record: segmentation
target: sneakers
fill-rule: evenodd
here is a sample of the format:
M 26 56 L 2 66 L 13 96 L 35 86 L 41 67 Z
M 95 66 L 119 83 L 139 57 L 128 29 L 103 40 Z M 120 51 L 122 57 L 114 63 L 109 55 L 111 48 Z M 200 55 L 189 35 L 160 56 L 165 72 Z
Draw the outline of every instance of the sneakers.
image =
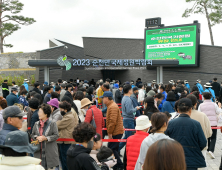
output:
M 215 159 L 215 158 L 214 154 L 210 151 L 208 152 L 211 158 L 214 159 Z

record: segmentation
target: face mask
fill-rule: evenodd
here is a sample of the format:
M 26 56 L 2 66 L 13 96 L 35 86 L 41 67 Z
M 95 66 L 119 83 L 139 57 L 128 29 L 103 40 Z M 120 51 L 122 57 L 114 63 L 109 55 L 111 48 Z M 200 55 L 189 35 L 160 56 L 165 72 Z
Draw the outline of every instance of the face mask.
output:
M 88 149 L 92 149 L 94 144 L 94 142 L 93 141 L 89 141 L 87 144 L 87 147 Z
M 18 95 L 18 92 L 15 94 Z
M 83 109 L 87 112 L 89 110 L 87 109 Z
M 138 92 L 134 94 L 136 95 L 140 94 L 138 93 Z
M 61 115 L 63 116 L 67 113 L 65 111 L 61 111 Z
M 160 89 L 158 89 L 158 93 L 160 93 Z

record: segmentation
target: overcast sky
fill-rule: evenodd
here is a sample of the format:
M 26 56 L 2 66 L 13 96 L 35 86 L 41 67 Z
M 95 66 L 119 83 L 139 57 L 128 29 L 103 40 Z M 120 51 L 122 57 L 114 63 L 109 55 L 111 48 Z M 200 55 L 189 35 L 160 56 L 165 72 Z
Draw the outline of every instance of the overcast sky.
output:
M 182 14 L 187 7 L 191 7 L 193 3 L 186 3 L 185 0 L 114 0 L 110 1 L 104 0 L 42 0 L 35 1 L 31 0 L 20 0 L 24 5 L 24 11 L 20 14 L 29 17 L 33 17 L 37 22 L 29 26 L 21 26 L 21 29 L 5 39 L 5 42 L 13 44 L 14 48 L 5 48 L 5 52 L 16 52 L 20 51 L 27 52 L 34 52 L 37 50 L 45 49 L 49 47 L 48 39 L 54 38 L 62 40 L 79 46 L 83 46 L 82 37 L 105 37 L 128 38 L 144 38 L 145 18 L 160 17 L 162 18 L 162 22 L 165 26 L 185 24 L 193 23 L 194 20 L 198 20 L 201 24 L 201 44 L 206 44 L 210 45 L 210 37 L 206 19 L 204 15 L 197 15 L 195 14 L 188 18 L 182 18 Z M 220 41 L 222 26 L 222 24 L 214 26 L 213 30 L 215 45 L 222 46 L 222 41 Z

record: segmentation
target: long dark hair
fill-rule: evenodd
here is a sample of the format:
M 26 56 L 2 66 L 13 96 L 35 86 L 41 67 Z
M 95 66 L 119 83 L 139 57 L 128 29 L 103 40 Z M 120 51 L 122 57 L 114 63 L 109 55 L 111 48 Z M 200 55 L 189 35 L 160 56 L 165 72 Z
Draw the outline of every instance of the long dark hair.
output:
M 173 84 L 169 83 L 166 88 L 166 92 L 169 93 L 167 92 L 172 91 Z
M 144 114 L 148 116 L 150 120 L 151 119 L 152 114 L 159 111 L 155 106 L 154 103 L 154 98 L 152 97 L 146 97 L 144 100 L 144 104 L 148 103 L 147 104 L 147 106 L 144 111 Z
M 154 113 L 151 117 L 151 122 L 152 126 L 151 133 L 155 133 L 159 130 L 161 129 L 165 122 L 167 125 L 168 121 L 168 118 L 166 114 L 161 112 L 156 112 L 158 113 Z

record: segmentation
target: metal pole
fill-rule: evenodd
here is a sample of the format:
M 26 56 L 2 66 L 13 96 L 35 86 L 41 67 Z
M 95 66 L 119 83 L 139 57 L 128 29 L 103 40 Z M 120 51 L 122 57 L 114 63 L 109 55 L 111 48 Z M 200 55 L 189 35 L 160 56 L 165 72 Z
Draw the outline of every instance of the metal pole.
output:
M 49 68 L 46 66 L 44 66 L 44 81 L 47 81 L 49 84 Z
M 163 66 L 160 66 L 160 83 L 163 83 Z
M 157 67 L 157 84 L 161 83 L 160 82 L 160 69 L 161 68 Z

